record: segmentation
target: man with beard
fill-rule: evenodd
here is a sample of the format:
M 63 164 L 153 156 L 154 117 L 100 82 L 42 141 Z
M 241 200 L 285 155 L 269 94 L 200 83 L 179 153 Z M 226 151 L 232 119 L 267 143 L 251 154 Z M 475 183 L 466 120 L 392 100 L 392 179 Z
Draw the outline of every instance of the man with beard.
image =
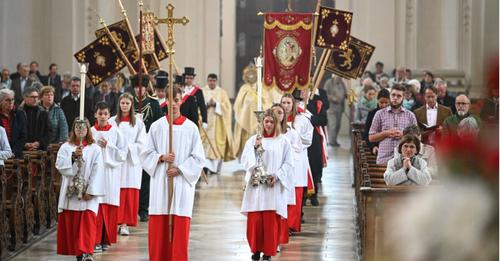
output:
M 376 112 L 369 133 L 369 142 L 379 142 L 379 148 L 376 163 L 379 164 L 386 164 L 393 157 L 394 149 L 398 144 L 403 135 L 403 130 L 410 125 L 417 124 L 415 116 L 412 112 L 402 107 L 404 88 L 398 84 L 394 84 L 390 93 L 390 106 L 387 107 Z
M 443 123 L 443 134 L 449 134 L 456 135 L 458 126 L 460 122 L 464 119 L 468 117 L 473 117 L 476 121 L 478 126 L 480 126 L 480 119 L 474 115 L 469 114 L 470 104 L 470 99 L 464 94 L 462 94 L 457 96 L 455 101 L 455 105 L 457 112 L 454 114 L 446 118 Z

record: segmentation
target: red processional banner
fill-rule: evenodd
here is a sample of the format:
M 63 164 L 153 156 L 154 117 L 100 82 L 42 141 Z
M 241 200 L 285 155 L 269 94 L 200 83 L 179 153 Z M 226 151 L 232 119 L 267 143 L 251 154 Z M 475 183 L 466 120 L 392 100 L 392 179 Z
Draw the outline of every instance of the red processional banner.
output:
M 276 87 L 285 92 L 291 92 L 296 88 L 302 89 L 307 88 L 310 82 L 310 72 L 311 54 L 313 27 L 313 14 L 307 13 L 266 13 L 264 23 L 264 86 L 269 87 Z

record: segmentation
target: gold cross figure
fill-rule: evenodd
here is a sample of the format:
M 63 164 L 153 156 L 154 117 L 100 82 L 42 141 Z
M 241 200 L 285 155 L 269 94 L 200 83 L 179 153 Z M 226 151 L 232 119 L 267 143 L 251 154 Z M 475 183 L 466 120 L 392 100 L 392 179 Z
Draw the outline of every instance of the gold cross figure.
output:
M 174 31 L 174 25 L 176 24 L 180 24 L 185 25 L 189 23 L 189 19 L 188 19 L 184 16 L 181 18 L 174 18 L 173 16 L 173 12 L 175 8 L 172 4 L 168 4 L 166 8 L 167 10 L 167 17 L 165 18 L 160 18 L 156 17 L 156 19 L 155 23 L 158 24 L 162 23 L 167 25 L 167 35 L 168 35 L 166 43 L 168 47 L 169 50 L 166 50 L 170 53 L 174 52 L 173 51 L 174 39 L 173 35 Z

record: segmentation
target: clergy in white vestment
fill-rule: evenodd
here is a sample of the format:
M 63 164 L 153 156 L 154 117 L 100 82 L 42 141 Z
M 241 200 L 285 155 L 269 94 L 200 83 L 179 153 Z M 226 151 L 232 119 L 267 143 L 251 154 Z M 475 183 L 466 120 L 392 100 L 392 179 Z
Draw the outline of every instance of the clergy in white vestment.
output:
M 94 252 L 100 252 L 104 250 L 112 244 L 117 242 L 117 218 L 120 199 L 120 174 L 121 167 L 127 156 L 125 148 L 125 143 L 122 134 L 116 126 L 111 125 L 108 121 L 110 117 L 110 109 L 106 102 L 98 102 L 96 105 L 95 119 L 96 118 L 95 124 L 92 128 L 92 134 L 96 142 L 101 148 L 103 164 L 105 195 L 100 200 L 97 218 L 96 237 L 96 246 Z
M 139 197 L 139 192 L 141 187 L 142 171 L 141 162 L 139 156 L 140 152 L 144 147 L 147 136 L 145 126 L 143 122 L 135 113 L 132 94 L 124 93 L 118 99 L 118 105 L 117 115 L 110 118 L 109 122 L 113 125 L 118 127 L 123 135 L 125 145 L 126 161 L 120 166 L 120 205 L 118 211 L 117 224 L 119 225 L 118 232 L 121 235 L 128 236 L 130 233 L 128 226 L 137 226 L 138 219 Z
M 304 188 L 308 186 L 308 175 L 309 163 L 307 149 L 312 143 L 313 127 L 302 108 L 298 108 L 294 98 L 291 94 L 284 94 L 281 100 L 281 104 L 284 108 L 288 124 L 290 127 L 298 132 L 301 142 L 301 146 L 296 152 L 297 154 L 294 168 L 295 196 L 296 204 L 288 206 L 288 225 L 291 230 L 295 232 L 301 232 L 302 202 Z
M 244 193 L 241 212 L 247 216 L 247 238 L 252 254 L 252 260 L 260 260 L 261 253 L 263 253 L 263 260 L 269 260 L 272 256 L 276 255 L 278 244 L 279 225 L 282 218 L 287 218 L 286 195 L 283 191 L 293 189 L 293 184 L 290 184 L 288 175 L 291 175 L 293 171 L 293 162 L 291 145 L 281 132 L 278 121 L 270 109 L 264 114 L 263 125 L 263 138 L 257 140 L 257 135 L 252 136 L 246 143 L 242 154 L 241 161 L 246 170 L 245 181 L 247 185 Z M 257 165 L 256 149 L 261 145 L 264 150 L 262 158 L 264 168 L 271 177 L 268 184 L 260 184 L 256 186 L 252 186 L 252 173 Z
M 205 156 L 198 128 L 195 124 L 180 114 L 180 108 L 182 97 L 180 89 L 173 88 L 173 138 L 173 153 L 168 153 L 169 141 L 169 126 L 168 115 L 161 118 L 154 122 L 148 132 L 145 148 L 140 155 L 143 169 L 151 176 L 150 183 L 150 196 L 149 213 L 148 236 L 149 260 L 155 261 L 188 260 L 188 246 L 190 226 L 195 193 L 195 187 L 205 162 Z M 173 177 L 173 197 L 171 207 L 168 206 L 168 176 Z M 170 243 L 169 236 L 169 215 L 172 215 L 173 223 L 173 237 Z M 168 169 L 169 163 L 173 166 Z
M 206 133 L 203 144 L 207 159 L 205 167 L 212 173 L 219 173 L 223 161 L 229 161 L 234 160 L 233 147 L 233 138 L 231 125 L 232 113 L 232 107 L 226 91 L 219 86 L 217 86 L 217 74 L 209 74 L 207 78 L 207 86 L 202 88 L 204 98 L 207 103 L 207 119 L 208 127 L 204 133 Z
M 75 128 L 76 122 L 72 126 L 70 139 L 59 148 L 55 165 L 56 168 L 62 176 L 61 189 L 59 194 L 58 211 L 57 238 L 57 254 L 75 256 L 80 260 L 85 260 L 93 255 L 94 249 L 96 233 L 96 219 L 99 203 L 99 197 L 104 196 L 104 180 L 103 163 L 101 149 L 94 141 L 88 120 L 85 120 L 85 127 L 81 128 Z M 82 157 L 84 163 L 80 171 L 87 187 L 81 199 L 76 195 L 67 196 L 68 188 L 79 171 L 77 164 L 79 157 Z M 84 138 L 80 145 L 80 137 Z

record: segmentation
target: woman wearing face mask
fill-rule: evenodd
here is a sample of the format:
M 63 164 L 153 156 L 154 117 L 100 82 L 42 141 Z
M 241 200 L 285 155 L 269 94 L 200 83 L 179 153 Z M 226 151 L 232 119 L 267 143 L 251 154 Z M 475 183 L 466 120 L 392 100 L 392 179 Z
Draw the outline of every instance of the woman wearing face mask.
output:
M 247 218 L 247 238 L 252 254 L 252 260 L 260 260 L 261 253 L 263 253 L 263 260 L 269 260 L 277 253 L 279 226 L 282 218 L 287 218 L 286 198 L 281 191 L 287 190 L 291 190 L 293 186 L 289 181 L 288 175 L 293 175 L 293 159 L 291 145 L 281 133 L 281 128 L 276 117 L 270 109 L 265 113 L 262 125 L 263 129 L 263 133 L 262 138 L 257 138 L 257 135 L 252 136 L 246 143 L 242 155 L 241 161 L 246 170 L 245 180 L 247 185 L 244 193 L 241 211 Z M 253 185 L 252 176 L 253 171 L 257 165 L 257 158 L 256 153 L 261 145 L 264 150 L 262 157 L 262 163 L 269 178 L 266 184 L 261 183 L 255 186 Z
M 101 149 L 94 141 L 89 123 L 86 119 L 83 128 L 76 128 L 77 122 L 73 123 L 70 139 L 60 147 L 55 165 L 62 177 L 61 190 L 59 195 L 58 210 L 57 245 L 57 253 L 61 255 L 72 255 L 77 257 L 77 260 L 92 260 L 96 235 L 96 220 L 99 203 L 98 197 L 104 196 L 104 182 L 103 161 Z M 84 160 L 83 171 L 82 175 L 87 186 L 81 200 L 75 195 L 68 197 L 67 192 L 72 180 L 78 172 L 77 160 L 81 157 Z
M 128 226 L 136 226 L 138 220 L 137 216 L 139 205 L 139 191 L 141 186 L 142 170 L 139 154 L 144 146 L 147 137 L 146 134 L 145 126 L 141 119 L 136 117 L 133 102 L 133 96 L 128 93 L 123 93 L 118 100 L 118 104 L 117 115 L 113 117 L 109 120 L 112 125 L 118 126 L 125 140 L 127 151 L 127 156 L 126 161 L 121 165 L 120 200 L 117 222 L 120 226 L 117 232 L 121 235 L 126 236 L 130 234 Z
M 384 179 L 387 185 L 429 185 L 432 179 L 428 169 L 426 161 L 417 156 L 419 153 L 421 144 L 418 138 L 412 135 L 406 135 L 401 140 L 398 147 L 399 154 L 396 154 L 394 158 L 390 159 L 387 164 L 387 168 L 384 174 Z
M 405 86 L 406 89 L 404 93 L 404 97 L 402 106 L 406 109 L 412 111 L 422 106 L 422 99 L 419 92 L 420 90 L 420 84 L 421 83 L 416 80 L 410 80 Z

